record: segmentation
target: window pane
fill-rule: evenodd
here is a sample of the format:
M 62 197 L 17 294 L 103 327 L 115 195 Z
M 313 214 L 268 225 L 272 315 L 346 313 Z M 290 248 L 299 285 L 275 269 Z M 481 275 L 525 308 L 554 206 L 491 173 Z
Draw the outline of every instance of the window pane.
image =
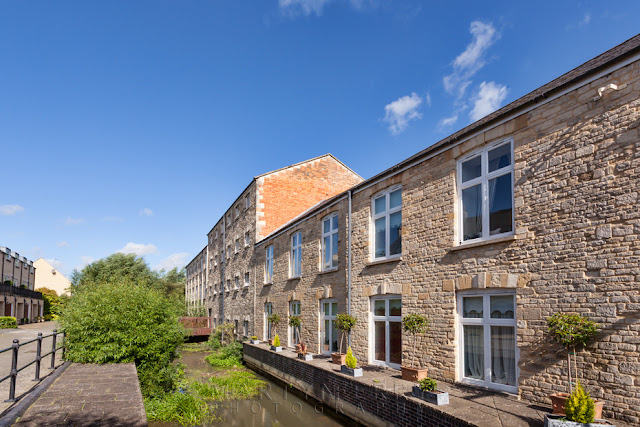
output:
M 390 237 L 389 235 L 390 243 L 390 255 L 401 254 L 401 231 L 402 215 L 401 211 L 391 214 L 390 217 Z
M 335 324 L 333 320 L 329 323 L 331 323 L 332 331 L 332 344 L 331 351 L 333 352 L 337 352 L 338 350 L 338 341 L 340 338 L 340 336 Z
M 375 258 L 386 256 L 385 242 L 386 232 L 386 217 L 382 217 L 375 221 Z
M 390 208 L 394 208 L 401 205 L 401 189 L 398 189 L 398 190 L 391 192 L 389 196 L 390 198 Z
M 402 364 L 402 341 L 401 322 L 389 322 L 390 348 L 390 355 L 389 362 L 393 363 Z
M 386 361 L 386 329 L 384 321 L 380 322 L 376 321 L 374 329 L 375 337 L 374 339 L 375 343 L 375 359 L 381 361 Z
M 483 299 L 482 295 L 477 297 L 463 297 L 463 318 L 483 318 Z
M 490 296 L 490 318 L 499 318 L 514 319 L 514 297 L 511 295 L 504 295 L 500 296 Z
M 478 185 L 462 190 L 463 226 L 463 239 L 464 241 L 481 237 L 482 235 L 482 209 L 481 186 L 479 183 Z
M 375 198 L 374 204 L 375 206 L 374 211 L 375 215 L 385 211 L 386 209 L 386 195 L 384 195 L 380 197 L 376 199 Z
M 484 349 L 483 326 L 469 325 L 463 325 L 464 337 L 464 376 L 469 378 L 484 379 Z
M 337 230 L 338 228 L 338 215 L 336 215 L 332 217 L 332 230 Z
M 324 233 L 328 233 L 330 230 L 330 225 L 331 220 L 329 219 L 327 219 L 323 221 L 323 231 Z
M 329 316 L 331 315 L 330 308 L 330 303 L 324 303 L 324 314 L 325 316 Z
M 324 244 L 323 248 L 324 252 L 323 260 L 324 264 L 324 268 L 328 268 L 330 267 L 331 257 L 330 251 L 331 247 L 330 245 L 331 239 L 330 237 L 325 237 L 324 240 Z
M 332 315 L 335 316 L 337 315 L 338 310 L 338 306 L 337 302 L 333 302 L 332 305 Z
M 338 235 L 334 234 L 332 238 L 332 245 L 333 243 L 332 252 L 333 257 L 332 262 L 332 266 L 335 267 L 338 265 Z
M 401 316 L 402 314 L 402 304 L 401 299 L 393 299 L 389 300 L 389 315 L 392 316 Z
M 512 200 L 511 173 L 509 173 L 489 181 L 490 224 L 490 235 L 498 234 L 512 231 Z
M 514 328 L 509 326 L 491 326 L 491 362 L 492 368 L 491 381 L 495 383 L 510 385 L 516 385 L 515 376 L 515 339 Z
M 462 163 L 462 183 L 478 177 L 481 175 L 481 155 Z
M 489 173 L 502 168 L 511 165 L 511 144 L 506 144 L 489 151 L 488 153 Z
M 375 300 L 374 303 L 374 315 L 379 316 L 385 316 L 386 311 L 385 310 L 385 300 Z
M 330 344 L 330 334 L 331 328 L 330 321 L 325 319 L 324 324 L 324 331 L 323 350 L 326 351 L 331 351 Z

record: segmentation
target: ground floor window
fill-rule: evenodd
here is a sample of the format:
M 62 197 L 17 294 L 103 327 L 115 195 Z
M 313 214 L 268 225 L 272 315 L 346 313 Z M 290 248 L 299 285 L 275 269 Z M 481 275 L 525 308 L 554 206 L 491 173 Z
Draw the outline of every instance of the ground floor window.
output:
M 249 321 L 245 320 L 244 323 L 244 335 L 245 337 L 248 336 L 249 332 Z
M 372 335 L 370 342 L 374 344 L 370 350 L 370 358 L 374 364 L 379 364 L 399 369 L 402 362 L 402 329 L 401 325 L 402 315 L 402 302 L 401 297 L 397 295 L 389 296 L 371 297 L 371 326 L 370 330 Z
M 322 300 L 320 304 L 321 334 L 321 349 L 322 353 L 327 354 L 338 351 L 338 344 L 339 336 L 335 324 L 335 318 L 337 314 L 338 306 L 337 301 L 333 299 L 328 300 Z
M 462 381 L 483 386 L 510 392 L 517 392 L 517 361 L 515 306 L 515 294 L 502 291 L 491 292 L 486 291 L 482 293 L 459 293 L 458 298 L 458 315 L 460 327 L 459 333 L 460 339 L 460 367 Z
M 272 303 L 266 303 L 265 305 L 264 316 L 264 339 L 267 340 L 271 339 L 272 329 L 272 327 L 271 322 L 268 321 L 268 317 L 272 314 L 273 310 Z
M 294 327 L 289 325 L 289 335 L 288 333 L 289 341 L 289 346 L 292 347 L 300 343 L 300 338 L 301 326 Z M 300 317 L 301 313 L 301 305 L 300 301 L 290 301 L 289 314 L 291 316 L 296 316 Z

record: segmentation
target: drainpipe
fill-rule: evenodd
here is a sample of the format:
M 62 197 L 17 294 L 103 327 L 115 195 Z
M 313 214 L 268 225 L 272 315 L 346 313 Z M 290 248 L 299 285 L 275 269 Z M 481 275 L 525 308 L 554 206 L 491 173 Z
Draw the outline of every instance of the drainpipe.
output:
M 350 189 L 348 192 L 348 227 L 347 234 L 348 232 L 347 241 L 347 256 L 348 254 L 347 263 L 347 277 L 348 299 L 348 304 L 347 308 L 348 314 L 351 314 L 351 226 L 352 204 L 352 192 Z M 351 337 L 349 333 L 349 345 L 351 345 Z
M 223 216 L 222 229 L 222 259 L 221 263 L 222 267 L 222 277 L 221 281 L 222 295 L 222 318 L 221 323 L 224 324 L 225 315 L 224 311 L 225 301 L 225 281 L 226 259 L 226 218 L 227 217 Z M 224 341 L 224 328 L 221 328 L 221 337 L 223 343 Z

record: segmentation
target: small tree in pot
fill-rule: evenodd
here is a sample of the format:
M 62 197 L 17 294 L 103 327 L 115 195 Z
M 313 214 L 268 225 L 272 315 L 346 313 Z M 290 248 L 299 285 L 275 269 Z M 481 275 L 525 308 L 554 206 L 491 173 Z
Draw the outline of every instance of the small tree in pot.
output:
M 354 316 L 344 313 L 337 315 L 335 321 L 336 328 L 341 331 L 341 336 L 338 353 L 332 353 L 332 362 L 340 365 L 344 365 L 345 363 L 346 354 L 342 354 L 342 345 L 345 335 L 349 336 L 352 329 L 356 325 L 357 320 Z
M 429 321 L 426 316 L 414 313 L 406 315 L 402 320 L 402 323 L 404 332 L 410 333 L 413 337 L 413 347 L 410 360 L 411 366 L 401 366 L 402 376 L 404 380 L 415 382 L 427 377 L 428 369 L 424 368 L 415 367 L 413 362 L 416 357 L 417 349 L 417 334 L 425 334 L 429 328 Z
M 567 350 L 567 373 L 568 379 L 567 388 L 569 393 L 555 393 L 550 396 L 553 407 L 553 414 L 565 415 L 564 409 L 566 401 L 572 391 L 572 378 L 571 355 L 573 355 L 575 369 L 577 377 L 576 347 L 583 346 L 597 333 L 597 324 L 585 317 L 578 314 L 557 313 L 547 319 L 548 331 L 553 340 L 561 344 Z M 595 418 L 602 418 L 602 409 L 604 402 L 598 400 L 595 404 Z
M 290 315 L 289 318 L 289 326 L 291 327 L 293 335 L 293 342 L 296 348 L 297 353 L 298 352 L 300 348 L 299 341 L 300 337 L 299 336 L 299 332 L 301 324 L 301 321 L 299 316 L 295 315 Z
M 273 342 L 272 337 L 271 339 L 271 334 L 276 334 L 276 328 L 277 326 L 280 322 L 280 317 L 277 313 L 272 313 L 267 317 L 267 321 L 271 324 L 269 340 L 269 344 L 270 346 Z

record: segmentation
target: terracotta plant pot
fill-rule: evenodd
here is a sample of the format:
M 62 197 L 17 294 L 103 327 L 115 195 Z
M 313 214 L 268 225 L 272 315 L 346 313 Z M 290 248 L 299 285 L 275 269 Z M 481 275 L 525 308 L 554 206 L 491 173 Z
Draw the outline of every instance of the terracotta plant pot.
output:
M 269 345 L 271 346 L 273 343 L 273 339 L 269 339 L 268 342 Z
M 295 350 L 298 354 L 299 353 L 301 352 L 301 348 L 300 344 L 296 344 L 295 346 Z
M 569 394 L 565 393 L 554 393 L 549 396 L 552 402 L 552 414 L 559 415 L 565 415 L 564 407 L 569 396 Z M 594 416 L 595 419 L 602 419 L 602 412 L 604 404 L 604 401 L 595 401 Z
M 346 354 L 340 353 L 332 353 L 331 355 L 332 359 L 332 363 L 340 365 L 344 365 L 346 362 Z
M 416 382 L 420 381 L 422 379 L 426 378 L 428 374 L 428 368 L 417 368 L 402 366 L 401 369 L 402 375 L 402 379 L 407 381 Z

